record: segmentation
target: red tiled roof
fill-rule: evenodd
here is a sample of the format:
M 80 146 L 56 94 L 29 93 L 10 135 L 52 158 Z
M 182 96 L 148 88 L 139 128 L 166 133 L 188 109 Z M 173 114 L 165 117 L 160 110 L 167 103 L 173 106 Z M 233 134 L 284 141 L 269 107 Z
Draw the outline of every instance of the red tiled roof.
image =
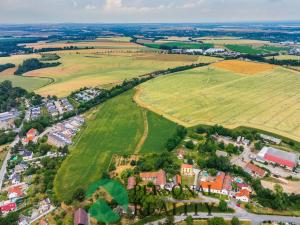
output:
M 236 192 L 236 197 L 240 197 L 247 196 L 245 197 L 250 198 L 250 192 L 248 190 L 244 189 L 242 190 L 237 193 Z
M 45 220 L 41 220 L 39 223 L 39 225 L 48 225 L 46 221 Z
M 11 202 L 9 203 L 8 203 L 0 207 L 0 210 L 3 212 L 8 212 L 16 209 L 16 203 L 12 202 Z
M 251 171 L 251 172 L 260 176 L 261 177 L 265 176 L 265 172 L 266 173 L 263 169 L 259 167 L 254 164 L 253 165 L 250 161 L 248 164 L 247 162 L 246 169 L 247 169 Z
M 136 180 L 135 177 L 132 176 L 128 178 L 128 181 L 127 190 L 133 189 L 134 188 L 136 184 Z
M 88 216 L 85 210 L 81 208 L 79 208 L 79 209 L 75 211 L 74 216 L 74 225 L 88 225 Z
M 22 196 L 23 194 L 22 188 L 20 186 L 17 186 L 9 188 L 8 192 L 9 194 L 14 193 L 16 193 L 18 197 Z
M 232 190 L 232 177 L 230 175 L 226 175 L 224 179 L 223 185 L 223 189 L 230 191 Z
M 181 168 L 188 169 L 193 168 L 193 165 L 187 164 L 183 164 L 182 163 Z
M 140 173 L 140 177 L 144 180 L 150 180 L 156 185 L 165 185 L 166 183 L 166 175 L 164 170 L 160 170 L 157 172 L 144 172 Z
M 297 166 L 295 162 L 280 158 L 276 156 L 269 153 L 266 153 L 264 157 L 264 159 L 268 161 L 272 161 L 274 163 L 278 163 L 280 165 L 286 166 L 292 168 L 296 167 Z
M 217 190 L 221 191 L 223 186 L 223 182 L 225 177 L 225 173 L 221 172 L 220 172 L 214 181 L 202 181 L 200 182 L 200 186 L 204 189 L 209 189 L 210 187 L 210 190 Z

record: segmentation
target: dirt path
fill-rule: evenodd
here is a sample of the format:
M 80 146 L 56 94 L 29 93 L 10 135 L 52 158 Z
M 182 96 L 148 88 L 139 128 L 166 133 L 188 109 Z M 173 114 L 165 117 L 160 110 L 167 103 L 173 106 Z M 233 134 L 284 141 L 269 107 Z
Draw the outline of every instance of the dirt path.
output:
M 146 110 L 143 110 L 144 127 L 144 132 L 137 146 L 136 146 L 134 154 L 138 154 L 142 147 L 145 141 L 148 136 L 148 132 L 149 128 L 148 125 L 148 121 L 147 117 Z

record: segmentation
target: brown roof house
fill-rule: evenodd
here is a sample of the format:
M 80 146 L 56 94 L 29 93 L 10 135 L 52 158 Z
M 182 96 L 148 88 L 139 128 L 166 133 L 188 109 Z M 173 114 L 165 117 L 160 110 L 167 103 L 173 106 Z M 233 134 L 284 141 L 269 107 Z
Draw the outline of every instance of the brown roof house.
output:
M 156 172 L 144 172 L 140 173 L 140 176 L 143 181 L 149 181 L 156 185 L 163 187 L 166 183 L 166 175 L 165 171 L 161 169 L 162 170 L 160 170 Z
M 74 225 L 89 225 L 89 222 L 88 215 L 84 209 L 80 208 L 79 209 L 75 211 L 74 216 Z
M 250 161 L 249 164 L 248 162 L 244 170 L 251 175 L 255 177 L 259 177 L 261 178 L 265 176 L 266 175 L 266 171 L 259 167 L 254 164 L 253 165 Z

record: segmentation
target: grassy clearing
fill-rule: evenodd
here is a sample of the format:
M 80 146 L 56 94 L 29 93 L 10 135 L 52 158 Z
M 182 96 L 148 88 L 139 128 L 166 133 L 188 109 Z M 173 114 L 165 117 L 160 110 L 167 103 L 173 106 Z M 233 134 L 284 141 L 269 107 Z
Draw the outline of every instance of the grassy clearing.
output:
M 17 87 L 21 87 L 27 90 L 28 91 L 33 91 L 38 89 L 51 83 L 52 82 L 51 79 L 47 78 L 33 77 L 12 76 L 0 76 L 0 82 L 7 80 L 11 81 L 13 86 Z
M 123 80 L 135 77 L 158 70 L 184 65 L 191 64 L 200 60 L 207 60 L 212 61 L 216 58 L 206 58 L 194 56 L 180 55 L 166 55 L 149 52 L 134 52 L 120 51 L 94 53 L 92 54 L 87 53 L 79 51 L 56 52 L 62 58 L 59 60 L 62 64 L 58 67 L 46 68 L 26 73 L 26 76 L 45 77 L 53 78 L 55 82 L 48 86 L 40 89 L 36 92 L 44 96 L 51 95 L 63 96 L 67 95 L 73 91 L 85 86 L 101 86 L 119 82 Z
M 225 47 L 232 51 L 233 51 L 245 54 L 254 54 L 252 55 L 258 54 L 262 54 L 267 53 L 269 52 L 263 49 L 256 49 L 249 45 L 240 45 L 226 44 Z
M 149 130 L 147 138 L 141 150 L 141 153 L 150 153 L 157 152 L 159 153 L 166 150 L 165 149 L 164 144 L 165 144 L 167 139 L 172 136 L 175 132 L 178 125 L 168 120 L 161 116 L 149 111 L 147 111 L 147 117 Z
M 102 172 L 106 171 L 111 159 L 112 154 L 117 153 L 133 153 L 137 144 L 141 137 L 143 132 L 143 120 L 142 109 L 137 106 L 132 100 L 132 96 L 134 95 L 134 91 L 132 90 L 104 103 L 87 122 L 87 127 L 85 130 L 76 146 L 71 149 L 71 154 L 63 163 L 55 179 L 55 190 L 60 200 L 65 200 L 71 198 L 74 191 L 79 187 L 87 188 L 90 183 L 97 181 L 100 177 Z
M 228 71 L 217 69 L 210 66 L 182 72 L 175 74 L 157 78 L 141 85 L 141 90 L 136 98 L 143 106 L 160 114 L 178 123 L 188 126 L 194 126 L 198 124 L 221 124 L 229 128 L 233 128 L 241 126 L 251 127 L 275 133 L 296 140 L 300 141 L 300 91 L 299 87 L 300 83 L 299 77 L 300 73 L 279 67 L 277 67 L 273 70 L 250 76 L 244 76 Z
M 260 49 L 271 52 L 279 52 L 288 51 L 289 48 L 284 47 L 272 46 L 265 45 L 265 46 L 260 47 Z

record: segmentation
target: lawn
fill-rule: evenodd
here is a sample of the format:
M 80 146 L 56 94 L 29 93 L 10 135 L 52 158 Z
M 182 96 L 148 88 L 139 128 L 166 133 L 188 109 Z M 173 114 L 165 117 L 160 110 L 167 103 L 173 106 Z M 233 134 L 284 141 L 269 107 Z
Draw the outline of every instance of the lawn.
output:
M 166 140 L 172 136 L 175 132 L 178 125 L 173 122 L 168 120 L 161 116 L 149 111 L 147 111 L 148 129 L 148 135 L 141 150 L 141 153 L 151 153 L 156 152 L 161 153 L 159 152 L 165 151 L 165 146 Z
M 260 49 L 271 52 L 277 52 L 288 51 L 289 48 L 285 47 L 272 46 L 266 45 L 261 47 L 260 48 Z
M 254 54 L 252 55 L 261 54 L 267 53 L 269 52 L 263 49 L 258 49 L 254 48 L 250 45 L 240 45 L 226 44 L 225 47 L 232 51 L 239 52 L 245 54 Z
M 60 200 L 66 200 L 72 197 L 73 192 L 79 187 L 87 188 L 92 183 L 99 179 L 103 171 L 107 171 L 108 166 L 110 162 L 112 154 L 117 153 L 133 153 L 143 133 L 144 128 L 143 121 L 142 109 L 137 106 L 132 100 L 132 96 L 134 95 L 134 89 L 106 102 L 95 111 L 93 115 L 90 115 L 87 122 L 87 126 L 76 146 L 71 149 L 71 153 L 61 166 L 55 179 L 54 190 Z
M 296 140 L 300 140 L 300 73 L 295 71 L 279 67 L 274 67 L 274 69 L 246 76 L 229 70 L 218 69 L 213 66 L 198 68 L 154 79 L 145 83 L 140 86 L 140 91 L 136 97 L 138 103 L 147 108 L 176 122 L 189 127 L 199 124 L 220 124 L 229 128 L 233 128 L 241 126 L 251 127 L 275 133 Z
M 46 68 L 29 72 L 25 74 L 26 76 L 45 77 L 53 78 L 55 82 L 48 86 L 40 89 L 36 92 L 44 96 L 50 95 L 65 96 L 69 94 L 73 91 L 85 86 L 103 86 L 121 81 L 155 71 L 183 65 L 191 64 L 199 60 L 210 61 L 217 58 L 208 58 L 184 55 L 167 55 L 150 52 L 143 52 L 139 51 L 135 52 L 128 52 L 124 50 L 110 50 L 96 52 L 95 48 L 94 50 L 68 51 L 57 52 L 61 59 L 59 60 L 62 64 L 57 67 Z

